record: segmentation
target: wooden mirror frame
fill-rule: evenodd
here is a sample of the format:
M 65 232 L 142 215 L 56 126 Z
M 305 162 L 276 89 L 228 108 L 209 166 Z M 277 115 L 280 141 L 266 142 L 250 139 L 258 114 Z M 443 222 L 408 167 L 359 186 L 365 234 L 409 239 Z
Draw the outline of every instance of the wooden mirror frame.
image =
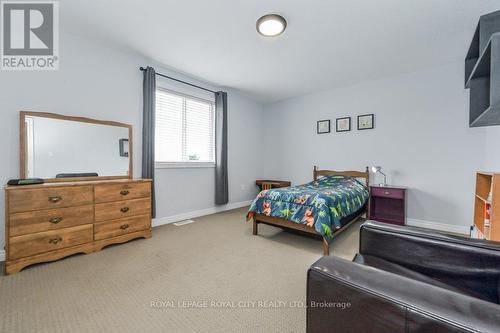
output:
M 75 116 L 68 116 L 59 114 L 44 112 L 20 111 L 20 178 L 27 178 L 26 161 L 27 148 L 26 137 L 26 126 L 25 122 L 26 116 L 30 116 L 48 118 L 95 124 L 114 126 L 128 128 L 129 140 L 129 168 L 128 175 L 122 176 L 108 176 L 86 177 L 56 178 L 47 178 L 43 180 L 46 182 L 59 182 L 82 181 L 100 180 L 123 179 L 133 179 L 133 146 L 132 125 L 113 121 L 107 121 Z

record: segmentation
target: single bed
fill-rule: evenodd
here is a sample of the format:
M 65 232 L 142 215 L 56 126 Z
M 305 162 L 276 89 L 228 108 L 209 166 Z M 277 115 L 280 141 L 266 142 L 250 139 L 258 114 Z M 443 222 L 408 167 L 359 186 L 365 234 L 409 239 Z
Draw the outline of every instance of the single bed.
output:
M 323 255 L 329 255 L 329 245 L 333 238 L 352 224 L 368 211 L 369 205 L 369 172 L 367 166 L 366 171 L 346 171 L 318 170 L 314 165 L 313 172 L 313 181 L 303 185 L 261 191 L 253 202 L 247 215 L 247 220 L 253 220 L 253 234 L 257 236 L 259 223 L 265 224 L 296 231 L 323 239 Z

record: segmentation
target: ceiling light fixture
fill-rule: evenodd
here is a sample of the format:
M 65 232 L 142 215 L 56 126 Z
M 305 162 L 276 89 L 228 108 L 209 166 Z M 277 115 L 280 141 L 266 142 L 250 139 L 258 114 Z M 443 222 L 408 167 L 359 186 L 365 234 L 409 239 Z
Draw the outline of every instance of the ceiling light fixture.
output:
M 286 28 L 287 24 L 285 18 L 279 15 L 275 14 L 269 14 L 261 17 L 257 20 L 256 24 L 256 28 L 259 33 L 264 36 L 269 37 L 274 37 L 279 35 L 283 33 Z

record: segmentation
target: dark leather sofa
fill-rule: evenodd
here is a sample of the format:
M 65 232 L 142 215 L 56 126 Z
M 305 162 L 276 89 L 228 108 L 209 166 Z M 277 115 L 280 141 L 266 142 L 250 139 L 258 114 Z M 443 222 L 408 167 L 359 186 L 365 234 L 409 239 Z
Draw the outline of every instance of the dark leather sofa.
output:
M 308 272 L 307 283 L 307 333 L 322 332 L 403 333 L 424 332 L 500 332 L 500 285 L 500 243 L 471 239 L 408 226 L 398 226 L 368 221 L 361 226 L 359 252 L 352 261 L 332 256 L 322 258 L 312 265 Z

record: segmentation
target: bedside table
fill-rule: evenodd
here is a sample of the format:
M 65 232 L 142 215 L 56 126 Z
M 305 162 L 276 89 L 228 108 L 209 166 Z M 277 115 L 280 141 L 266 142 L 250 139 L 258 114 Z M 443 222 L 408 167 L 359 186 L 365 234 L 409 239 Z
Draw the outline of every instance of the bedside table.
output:
M 406 205 L 407 187 L 390 186 L 370 186 L 370 201 L 369 214 L 368 218 L 372 220 L 400 225 L 406 225 Z
M 256 180 L 256 185 L 261 189 L 259 190 L 264 190 L 274 188 L 288 187 L 292 185 L 290 181 L 270 180 Z

